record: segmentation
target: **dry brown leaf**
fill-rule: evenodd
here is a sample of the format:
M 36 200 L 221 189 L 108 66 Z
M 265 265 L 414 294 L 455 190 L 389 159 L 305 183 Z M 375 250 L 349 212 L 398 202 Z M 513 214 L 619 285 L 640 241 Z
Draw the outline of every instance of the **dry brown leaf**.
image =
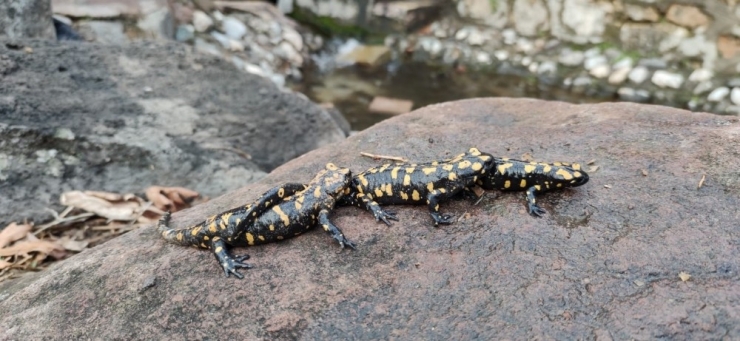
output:
M 14 256 L 27 254 L 33 252 L 40 252 L 45 254 L 49 254 L 56 250 L 63 250 L 61 246 L 56 243 L 48 241 L 42 240 L 36 241 L 23 241 L 16 243 L 12 246 L 0 249 L 0 257 Z
M 92 196 L 103 199 L 107 201 L 120 201 L 124 200 L 123 196 L 122 195 L 118 193 L 99 191 L 85 191 L 82 193 Z
M 681 280 L 681 281 L 685 282 L 689 280 L 692 276 L 686 272 L 683 271 L 678 274 L 680 275 L 678 275 Z
M 173 187 L 151 186 L 145 190 L 146 198 L 153 203 L 155 207 L 162 210 L 177 211 L 179 208 L 188 206 L 195 198 L 199 197 L 199 193 L 183 187 Z
M 0 259 L 0 270 L 2 270 L 10 267 L 14 264 Z
M 112 220 L 135 220 L 139 215 L 141 208 L 141 204 L 133 201 L 129 201 L 111 202 L 96 196 L 87 194 L 80 191 L 70 191 L 62 194 L 60 199 L 61 205 L 73 206 Z
M 80 240 L 72 240 L 71 238 L 67 237 L 62 237 L 58 242 L 63 248 L 70 251 L 74 251 L 79 252 L 83 250 L 87 247 L 89 243 L 88 241 Z
M 26 237 L 31 230 L 33 226 L 26 224 L 20 224 L 12 223 L 5 227 L 0 233 L 0 248 L 3 248 L 11 243 Z

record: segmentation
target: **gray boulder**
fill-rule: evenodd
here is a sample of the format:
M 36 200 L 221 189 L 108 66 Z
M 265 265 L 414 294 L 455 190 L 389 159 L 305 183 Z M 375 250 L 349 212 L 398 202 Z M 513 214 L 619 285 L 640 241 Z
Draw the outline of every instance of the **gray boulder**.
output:
M 5 37 L 13 39 L 26 38 L 42 38 L 53 39 L 56 37 L 52 19 L 51 0 L 4 0 L 0 2 L 0 37 Z

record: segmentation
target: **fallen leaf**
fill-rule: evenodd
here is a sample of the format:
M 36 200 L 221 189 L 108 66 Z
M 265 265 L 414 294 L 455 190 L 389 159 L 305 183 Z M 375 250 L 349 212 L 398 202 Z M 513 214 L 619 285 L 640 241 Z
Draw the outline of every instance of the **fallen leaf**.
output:
M 683 271 L 678 274 L 680 275 L 678 275 L 681 280 L 681 281 L 685 282 L 689 280 L 692 276 L 686 272 L 683 272 Z
M 593 159 L 589 161 L 588 160 L 587 165 L 591 165 L 595 163 L 596 161 L 597 160 Z
M 593 166 L 589 168 L 589 173 L 592 173 L 596 172 L 599 168 L 599 166 Z
M 124 200 L 123 196 L 122 195 L 118 193 L 99 191 L 84 191 L 84 195 L 85 194 L 106 200 L 107 201 L 120 201 Z
M 19 225 L 15 223 L 11 223 L 3 229 L 0 233 L 0 249 L 12 243 L 25 237 L 31 231 L 32 227 L 31 225 L 23 224 Z
M 65 192 L 61 196 L 60 201 L 62 205 L 71 206 L 87 211 L 112 220 L 135 220 L 140 214 L 141 204 L 134 201 L 128 201 L 112 202 L 93 195 L 90 195 L 80 191 Z
M 2 270 L 8 268 L 14 264 L 9 262 L 8 262 L 4 260 L 0 260 L 0 270 Z
M 155 207 L 161 210 L 168 210 L 174 212 L 183 207 L 187 207 L 195 198 L 199 197 L 199 193 L 183 187 L 173 187 L 151 186 L 144 191 L 147 199 L 153 203 Z
M 89 242 L 87 241 L 72 240 L 71 238 L 67 237 L 63 237 L 63 238 L 59 240 L 59 244 L 66 250 L 79 252 L 83 250 L 88 246 Z
M 701 179 L 700 179 L 699 183 L 697 187 L 697 190 L 700 189 L 703 185 L 706 179 L 706 174 L 703 174 Z
M 604 185 L 604 187 L 608 189 L 612 188 L 612 186 L 607 184 L 608 185 Z
M 641 169 L 641 172 L 643 176 L 648 176 L 649 174 L 647 170 L 645 169 Z
M 46 254 L 50 254 L 55 250 L 59 250 L 63 248 L 56 243 L 42 240 L 36 241 L 24 241 L 18 242 L 13 245 L 12 246 L 0 249 L 0 257 L 14 256 L 28 254 L 32 252 L 38 252 Z
M 476 185 L 472 187 L 472 191 L 475 193 L 476 197 L 481 197 L 485 192 L 482 188 Z

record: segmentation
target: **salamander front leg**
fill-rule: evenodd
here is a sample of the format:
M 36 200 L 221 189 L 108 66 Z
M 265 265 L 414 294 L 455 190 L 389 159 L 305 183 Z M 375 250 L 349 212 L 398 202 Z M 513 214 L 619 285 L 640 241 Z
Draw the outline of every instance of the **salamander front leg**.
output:
M 231 274 L 240 279 L 243 279 L 243 275 L 236 270 L 239 268 L 243 268 L 247 269 L 252 268 L 252 265 L 242 262 L 250 258 L 250 255 L 232 256 L 229 254 L 226 243 L 218 237 L 214 237 L 211 242 L 211 247 L 217 260 L 222 267 L 227 278 Z
M 546 213 L 546 211 L 537 205 L 536 206 L 536 202 L 535 195 L 540 192 L 541 192 L 541 188 L 538 184 L 529 188 L 526 192 L 526 196 L 528 207 L 529 214 L 536 217 L 540 217 Z
M 356 247 L 355 243 L 351 242 L 350 240 L 346 239 L 340 229 L 333 224 L 329 219 L 329 210 L 324 209 L 319 212 L 319 222 L 324 230 L 330 234 L 334 239 L 338 241 L 342 249 L 346 246 L 355 249 Z
M 446 188 L 442 188 L 436 189 L 430 192 L 427 197 L 427 202 L 430 213 L 434 222 L 434 226 L 438 226 L 439 224 L 448 225 L 452 223 L 454 216 L 447 214 L 441 214 L 439 211 L 439 203 L 444 200 L 448 199 L 461 192 L 464 187 L 460 185 L 455 184 Z
M 371 212 L 377 221 L 382 221 L 389 226 L 392 224 L 389 220 L 398 221 L 395 212 L 381 208 L 378 203 L 370 199 L 362 193 L 352 193 L 341 198 L 338 205 L 345 206 L 355 206 L 366 209 Z

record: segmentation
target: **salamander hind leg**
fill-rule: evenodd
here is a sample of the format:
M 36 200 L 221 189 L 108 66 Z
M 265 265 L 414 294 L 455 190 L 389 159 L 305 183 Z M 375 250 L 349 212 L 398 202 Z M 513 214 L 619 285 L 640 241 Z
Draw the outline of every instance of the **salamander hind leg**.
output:
M 547 212 L 536 204 L 535 194 L 540 193 L 540 185 L 529 187 L 526 192 L 526 197 L 527 201 L 529 214 L 535 217 L 540 217 Z
M 252 264 L 244 263 L 243 262 L 251 257 L 248 255 L 233 256 L 229 254 L 226 243 L 218 237 L 214 237 L 211 242 L 211 247 L 217 260 L 223 269 L 226 277 L 232 274 L 239 279 L 243 279 L 243 275 L 236 270 L 239 268 L 247 269 L 252 268 Z
M 325 209 L 319 212 L 319 222 L 324 230 L 330 234 L 334 239 L 338 241 L 342 249 L 346 246 L 353 249 L 356 249 L 356 244 L 345 237 L 339 228 L 332 223 L 328 217 L 329 211 Z

